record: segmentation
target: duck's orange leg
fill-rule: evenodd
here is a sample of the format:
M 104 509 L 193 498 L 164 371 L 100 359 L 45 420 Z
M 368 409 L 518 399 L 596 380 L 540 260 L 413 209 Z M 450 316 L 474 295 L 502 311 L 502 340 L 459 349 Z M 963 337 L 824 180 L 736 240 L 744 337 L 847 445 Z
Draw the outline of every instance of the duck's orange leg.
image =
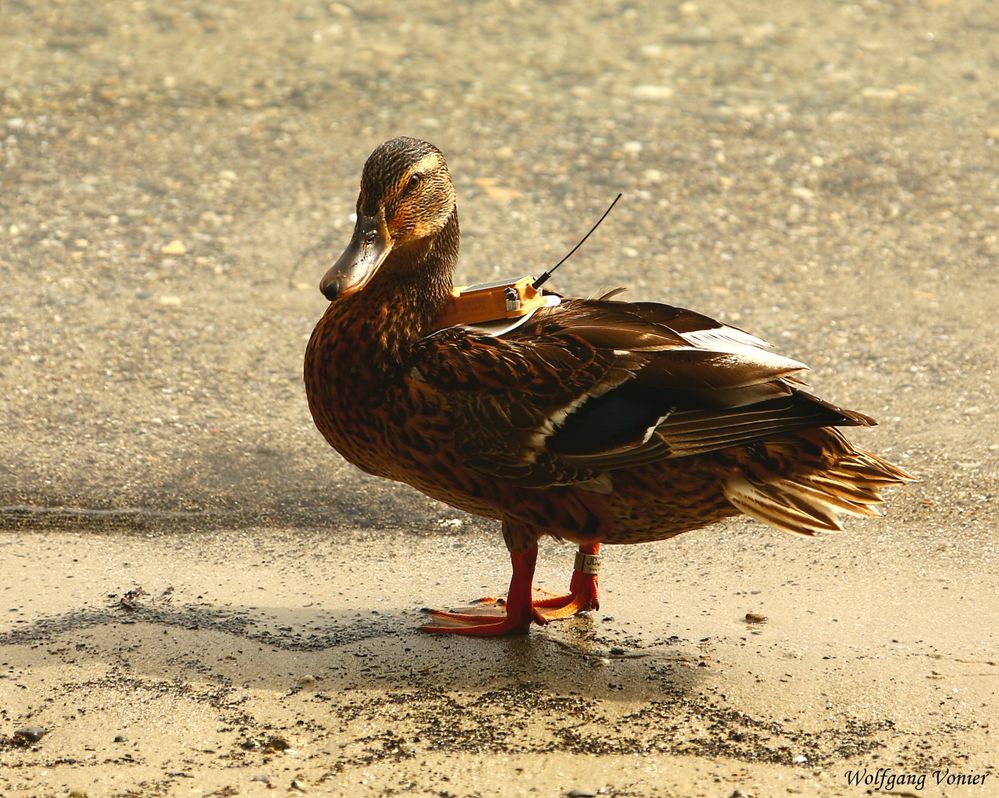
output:
M 534 612 L 541 615 L 545 621 L 564 619 L 582 612 L 598 609 L 598 575 L 600 562 L 599 557 L 600 543 L 579 545 L 568 595 L 554 597 L 533 601 Z
M 486 636 L 495 636 L 527 632 L 532 621 L 543 623 L 547 622 L 534 608 L 532 601 L 532 584 L 538 550 L 536 541 L 530 548 L 523 551 L 510 551 L 513 572 L 503 615 L 489 614 L 459 613 L 435 611 L 430 613 L 437 623 L 420 626 L 423 632 Z

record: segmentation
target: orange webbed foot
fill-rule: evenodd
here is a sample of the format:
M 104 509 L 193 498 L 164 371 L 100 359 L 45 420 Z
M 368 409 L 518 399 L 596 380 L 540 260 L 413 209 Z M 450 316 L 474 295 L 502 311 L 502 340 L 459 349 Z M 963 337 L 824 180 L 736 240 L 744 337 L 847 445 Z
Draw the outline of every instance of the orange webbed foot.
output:
M 573 591 L 566 595 L 553 597 L 533 602 L 534 609 L 546 622 L 568 618 L 578 614 L 595 610 L 599 608 L 597 597 L 596 585 L 594 583 L 591 588 Z
M 526 620 L 519 614 L 468 613 L 437 611 L 433 611 L 429 614 L 437 623 L 423 625 L 419 628 L 425 632 L 443 634 L 456 634 L 474 636 L 498 636 L 528 633 L 531 621 L 541 622 L 532 611 Z
M 523 552 L 510 552 L 513 571 L 510 586 L 506 600 L 496 599 L 479 600 L 483 604 L 492 605 L 480 612 L 457 612 L 431 611 L 431 617 L 438 622 L 421 626 L 421 630 L 429 633 L 480 636 L 496 636 L 527 633 L 532 622 L 543 623 L 547 622 L 532 608 L 531 587 L 537 555 L 537 544 Z M 497 613 L 493 608 L 506 610 Z
M 598 592 L 599 551 L 600 543 L 581 545 L 577 554 L 575 566 L 571 581 L 569 594 L 533 601 L 534 613 L 541 615 L 547 621 L 559 620 L 571 617 L 580 613 L 599 609 Z
M 476 601 L 482 608 L 469 612 L 429 611 L 435 622 L 420 627 L 423 632 L 480 636 L 495 636 L 527 633 L 532 622 L 544 625 L 551 621 L 565 619 L 580 613 L 598 609 L 599 543 L 580 545 L 568 595 L 550 595 L 546 598 L 533 599 L 531 586 L 537 553 L 537 546 L 525 552 L 512 552 L 513 575 L 507 599 L 488 597 Z

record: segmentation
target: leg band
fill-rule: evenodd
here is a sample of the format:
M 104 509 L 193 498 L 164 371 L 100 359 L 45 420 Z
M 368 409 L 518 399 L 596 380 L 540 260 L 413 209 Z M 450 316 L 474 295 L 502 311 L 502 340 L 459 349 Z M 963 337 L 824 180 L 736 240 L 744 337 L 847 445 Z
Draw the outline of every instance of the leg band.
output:
M 578 551 L 575 556 L 574 569 L 575 571 L 590 575 L 598 575 L 601 565 L 601 555 L 587 554 Z

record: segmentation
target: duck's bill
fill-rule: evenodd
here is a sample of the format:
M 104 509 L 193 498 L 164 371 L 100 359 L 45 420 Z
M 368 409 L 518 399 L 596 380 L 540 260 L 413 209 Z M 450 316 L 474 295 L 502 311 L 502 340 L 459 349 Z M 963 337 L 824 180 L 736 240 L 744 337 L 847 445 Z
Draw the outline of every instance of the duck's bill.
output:
M 359 216 L 350 242 L 342 254 L 321 280 L 320 289 L 324 296 L 331 301 L 354 293 L 363 289 L 377 271 L 392 249 L 392 244 L 382 212 L 375 216 Z

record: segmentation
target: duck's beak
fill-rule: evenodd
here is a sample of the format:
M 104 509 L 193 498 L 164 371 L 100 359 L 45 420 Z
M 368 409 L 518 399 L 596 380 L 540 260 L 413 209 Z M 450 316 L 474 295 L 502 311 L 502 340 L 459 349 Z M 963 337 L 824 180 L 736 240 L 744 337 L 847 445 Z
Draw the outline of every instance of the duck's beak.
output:
M 359 214 L 351 240 L 344 252 L 321 280 L 320 289 L 324 296 L 330 301 L 350 295 L 364 288 L 384 261 L 392 249 L 392 240 L 385 221 L 384 208 L 381 208 L 376 216 L 364 216 Z

